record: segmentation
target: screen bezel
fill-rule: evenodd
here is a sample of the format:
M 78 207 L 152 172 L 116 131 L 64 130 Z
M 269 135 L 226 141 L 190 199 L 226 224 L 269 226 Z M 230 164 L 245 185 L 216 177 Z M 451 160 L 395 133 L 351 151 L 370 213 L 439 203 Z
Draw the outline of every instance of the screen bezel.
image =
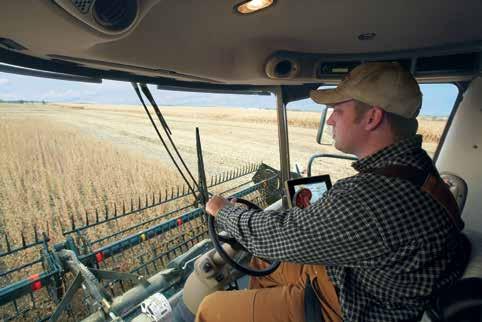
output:
M 332 188 L 331 179 L 329 175 L 317 175 L 319 176 L 305 177 L 287 180 L 285 183 L 286 193 L 287 193 L 287 197 L 289 208 L 293 208 L 292 201 L 293 196 L 294 198 L 295 190 L 295 186 L 306 184 L 319 183 L 325 183 L 327 188 L 327 191 Z

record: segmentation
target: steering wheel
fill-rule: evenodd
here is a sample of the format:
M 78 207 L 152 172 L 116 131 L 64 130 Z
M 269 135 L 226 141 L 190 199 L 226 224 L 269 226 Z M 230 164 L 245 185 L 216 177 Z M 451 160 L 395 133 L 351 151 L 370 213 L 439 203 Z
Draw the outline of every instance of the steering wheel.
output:
M 260 270 L 245 266 L 237 262 L 229 256 L 221 245 L 221 242 L 225 242 L 231 245 L 235 244 L 239 245 L 234 238 L 229 238 L 220 236 L 216 233 L 215 224 L 215 220 L 214 216 L 208 215 L 208 229 L 210 237 L 213 243 L 214 247 L 220 256 L 229 264 L 234 268 L 243 273 L 253 276 L 265 276 L 270 274 L 276 270 L 281 263 L 278 261 L 274 261 L 270 263 L 269 267 Z M 236 198 L 236 202 L 245 205 L 250 209 L 262 210 L 260 207 L 250 201 L 240 198 Z

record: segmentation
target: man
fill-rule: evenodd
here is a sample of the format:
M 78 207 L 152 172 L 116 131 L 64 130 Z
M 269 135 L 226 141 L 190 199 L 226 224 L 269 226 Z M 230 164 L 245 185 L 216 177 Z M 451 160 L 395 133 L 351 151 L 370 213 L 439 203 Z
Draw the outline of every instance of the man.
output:
M 463 226 L 453 199 L 442 182 L 430 159 L 421 147 L 421 137 L 416 135 L 418 114 L 421 106 L 421 94 L 416 80 L 397 63 L 367 63 L 357 67 L 334 89 L 312 91 L 311 98 L 316 102 L 332 106 L 334 110 L 326 124 L 332 125 L 335 147 L 340 151 L 356 155 L 360 159 L 352 165 L 359 173 L 355 176 L 340 180 L 317 202 L 305 209 L 296 208 L 280 211 L 259 211 L 242 209 L 215 195 L 207 204 L 207 212 L 216 217 L 217 223 L 255 256 L 283 261 L 281 267 L 269 277 L 251 279 L 250 290 L 231 292 L 217 292 L 205 298 L 197 313 L 197 321 L 251 321 L 256 322 L 285 321 L 305 321 L 305 304 L 307 289 L 314 289 L 323 321 L 412 321 L 420 318 L 432 294 L 456 281 L 462 275 L 465 252 L 459 232 Z M 257 259 L 252 265 L 263 265 Z

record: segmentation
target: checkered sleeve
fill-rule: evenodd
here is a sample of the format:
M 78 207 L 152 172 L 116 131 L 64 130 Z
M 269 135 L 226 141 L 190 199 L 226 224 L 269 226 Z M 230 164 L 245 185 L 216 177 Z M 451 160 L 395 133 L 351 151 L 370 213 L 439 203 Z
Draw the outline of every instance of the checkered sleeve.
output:
M 233 205 L 228 205 L 219 211 L 217 216 L 218 226 L 233 236 L 247 249 L 255 255 L 263 258 L 310 264 L 339 265 L 358 267 L 373 265 L 376 258 L 388 252 L 378 232 L 375 219 L 370 216 L 370 212 L 360 200 L 352 193 L 344 189 L 336 189 L 336 184 L 321 200 L 305 209 L 293 208 L 288 210 L 272 211 L 249 210 Z

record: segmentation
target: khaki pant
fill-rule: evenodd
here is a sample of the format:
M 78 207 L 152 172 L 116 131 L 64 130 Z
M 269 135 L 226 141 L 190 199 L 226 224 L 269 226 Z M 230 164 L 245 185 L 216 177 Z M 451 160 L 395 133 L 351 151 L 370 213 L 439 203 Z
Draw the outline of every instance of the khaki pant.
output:
M 307 273 L 315 287 L 318 286 L 318 293 L 320 300 L 322 313 L 326 322 L 335 322 L 342 321 L 339 301 L 334 287 L 327 275 L 324 267 L 316 265 L 303 265 L 283 262 L 276 271 L 266 277 L 251 277 L 249 289 L 237 291 L 222 291 L 216 292 L 204 298 L 199 307 L 196 317 L 196 322 L 304 322 L 304 292 Z M 251 265 L 256 268 L 263 268 L 267 265 L 259 260 L 253 260 Z

